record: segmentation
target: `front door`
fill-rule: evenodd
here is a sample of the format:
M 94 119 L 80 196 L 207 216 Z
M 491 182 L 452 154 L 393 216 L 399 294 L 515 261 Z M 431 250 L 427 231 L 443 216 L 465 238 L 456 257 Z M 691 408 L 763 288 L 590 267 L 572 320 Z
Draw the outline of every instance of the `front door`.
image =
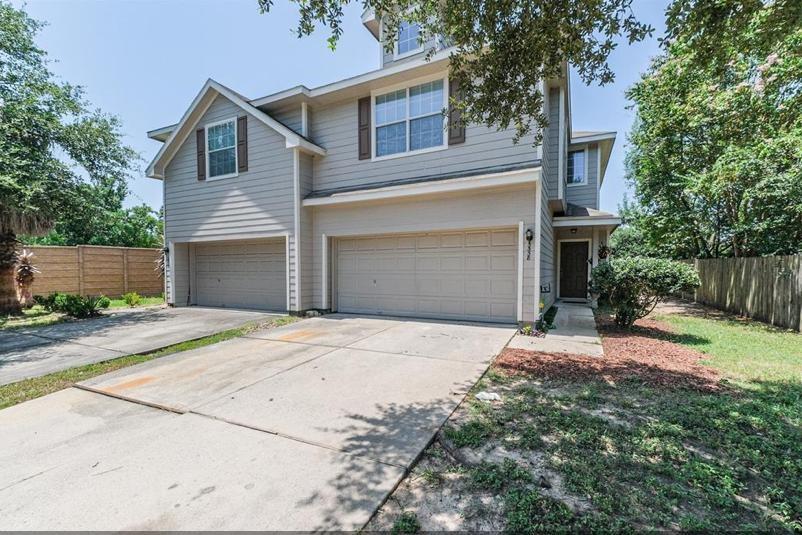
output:
M 579 242 L 562 242 L 560 246 L 560 298 L 579 298 L 583 299 L 587 298 L 588 284 L 588 269 L 589 249 L 588 242 L 583 241 Z

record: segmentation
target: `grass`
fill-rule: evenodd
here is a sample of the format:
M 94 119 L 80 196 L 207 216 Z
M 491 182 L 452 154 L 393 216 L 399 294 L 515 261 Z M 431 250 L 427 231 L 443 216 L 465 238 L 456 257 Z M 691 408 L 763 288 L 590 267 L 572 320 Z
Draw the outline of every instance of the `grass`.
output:
M 756 321 L 740 320 L 725 316 L 710 316 L 704 317 L 692 315 L 667 314 L 654 317 L 671 325 L 678 335 L 677 341 L 709 356 L 704 363 L 723 371 L 733 378 L 742 382 L 760 381 L 777 381 L 792 380 L 802 383 L 802 335 L 795 332 L 778 329 Z
M 49 312 L 39 305 L 34 305 L 33 307 L 23 310 L 21 314 L 0 316 L 0 330 L 8 330 L 12 329 L 45 326 L 52 325 L 68 321 L 77 321 L 62 313 L 54 312 Z M 164 304 L 164 298 L 160 296 L 154 297 L 142 297 L 138 307 L 158 306 Z M 111 299 L 109 309 L 129 308 L 122 297 L 117 299 Z
M 5 385 L 0 386 L 0 410 L 5 408 L 67 388 L 78 382 L 113 371 L 172 354 L 199 348 L 248 334 L 258 329 L 281 326 L 297 321 L 298 318 L 283 316 L 264 322 L 252 322 L 241 327 L 224 331 L 213 335 L 168 346 L 158 350 L 143 354 L 129 355 L 106 361 L 77 367 Z
M 726 387 L 715 392 L 675 387 L 655 387 L 637 378 L 620 382 L 511 376 L 493 368 L 473 390 L 502 392 L 502 403 L 487 404 L 469 396 L 454 423 L 449 423 L 444 433 L 458 447 L 502 449 L 515 455 L 515 459 L 472 467 L 459 490 L 449 492 L 493 493 L 499 500 L 483 514 L 500 516 L 509 533 L 532 533 L 546 531 L 749 530 L 802 531 L 802 336 L 754 323 L 725 318 L 673 315 L 660 317 L 676 330 L 676 340 L 706 354 L 709 365 L 718 368 L 727 377 Z M 542 473 L 555 482 L 558 492 L 544 491 L 534 482 Z M 588 509 L 577 508 L 577 500 L 589 503 Z M 525 464 L 536 457 L 541 464 Z M 429 479 L 436 482 L 438 474 L 429 474 Z

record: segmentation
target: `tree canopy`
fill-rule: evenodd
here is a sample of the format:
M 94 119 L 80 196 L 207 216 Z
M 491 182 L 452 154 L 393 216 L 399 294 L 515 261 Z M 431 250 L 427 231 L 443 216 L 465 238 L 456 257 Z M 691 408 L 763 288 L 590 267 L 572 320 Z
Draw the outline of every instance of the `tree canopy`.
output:
M 628 177 L 634 186 L 637 209 L 630 213 L 630 222 L 640 230 L 651 247 L 677 258 L 790 254 L 802 251 L 802 50 L 802 2 L 682 0 L 674 3 L 668 11 L 668 38 L 664 43 L 664 50 L 628 94 L 638 114 L 631 133 L 627 159 Z
M 137 154 L 123 143 L 118 119 L 91 108 L 81 88 L 59 80 L 49 71 L 46 53 L 35 45 L 34 39 L 42 24 L 4 1 L 0 1 L 0 311 L 12 311 L 18 308 L 13 281 L 13 267 L 16 260 L 16 242 L 18 234 L 44 234 L 51 228 L 55 221 L 85 205 L 85 194 L 91 190 L 98 196 L 121 197 L 127 192 L 127 180 L 137 164 Z
M 372 9 L 381 20 L 386 34 L 395 36 L 402 21 L 420 24 L 423 35 L 441 35 L 451 47 L 450 77 L 458 82 L 462 96 L 458 104 L 464 122 L 516 129 L 518 138 L 533 132 L 537 141 L 545 122 L 541 81 L 559 76 L 564 62 L 569 62 L 585 82 L 605 84 L 614 81 L 614 74 L 607 59 L 621 36 L 631 42 L 642 40 L 652 33 L 652 28 L 638 21 L 631 9 L 632 0 L 496 0 L 478 2 L 472 0 L 362 0 L 362 6 Z M 357 0 L 292 0 L 299 8 L 298 37 L 309 35 L 323 26 L 330 32 L 329 45 L 334 48 L 341 36 L 344 7 Z M 257 0 L 263 12 L 271 9 L 274 0 Z M 389 51 L 393 46 L 393 40 L 386 40 L 385 45 Z

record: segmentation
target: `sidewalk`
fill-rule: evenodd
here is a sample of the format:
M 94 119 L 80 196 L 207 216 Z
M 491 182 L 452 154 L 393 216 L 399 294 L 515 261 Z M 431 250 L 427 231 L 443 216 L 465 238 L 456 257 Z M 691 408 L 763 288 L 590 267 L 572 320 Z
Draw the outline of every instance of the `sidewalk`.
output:
M 596 328 L 592 309 L 587 304 L 556 302 L 557 312 L 554 322 L 555 328 L 549 331 L 544 337 L 525 336 L 517 333 L 508 345 L 509 348 L 554 353 L 580 354 L 599 357 L 603 356 L 603 347 Z

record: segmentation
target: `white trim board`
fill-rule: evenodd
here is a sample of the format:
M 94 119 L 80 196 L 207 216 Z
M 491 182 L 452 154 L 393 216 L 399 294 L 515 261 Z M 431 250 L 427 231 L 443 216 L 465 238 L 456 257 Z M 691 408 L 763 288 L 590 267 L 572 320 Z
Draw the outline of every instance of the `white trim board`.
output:
M 519 322 L 523 321 L 523 284 L 524 264 L 525 238 L 525 226 L 524 221 L 520 220 L 518 224 L 518 229 L 517 233 L 518 243 L 517 276 L 517 321 Z
M 205 173 L 206 181 L 213 181 L 237 177 L 239 173 L 238 136 L 238 117 L 233 117 L 209 123 L 204 124 L 204 135 Z M 210 174 L 210 161 L 209 138 L 209 129 L 215 126 L 232 123 L 234 132 L 234 142 L 232 147 L 227 147 L 223 149 L 216 149 L 217 151 L 221 150 L 232 149 L 234 150 L 235 159 L 234 172 L 212 177 Z
M 605 217 L 583 216 L 576 217 L 555 217 L 553 220 L 552 226 L 556 228 L 567 227 L 605 226 L 610 225 L 616 226 L 621 224 L 622 220 L 618 217 Z
M 523 170 L 436 181 L 385 187 L 368 190 L 360 190 L 351 192 L 337 193 L 327 197 L 311 198 L 303 200 L 303 206 L 321 206 L 399 198 L 421 195 L 455 192 L 485 188 L 517 185 L 530 183 L 534 184 L 541 180 L 541 167 Z

